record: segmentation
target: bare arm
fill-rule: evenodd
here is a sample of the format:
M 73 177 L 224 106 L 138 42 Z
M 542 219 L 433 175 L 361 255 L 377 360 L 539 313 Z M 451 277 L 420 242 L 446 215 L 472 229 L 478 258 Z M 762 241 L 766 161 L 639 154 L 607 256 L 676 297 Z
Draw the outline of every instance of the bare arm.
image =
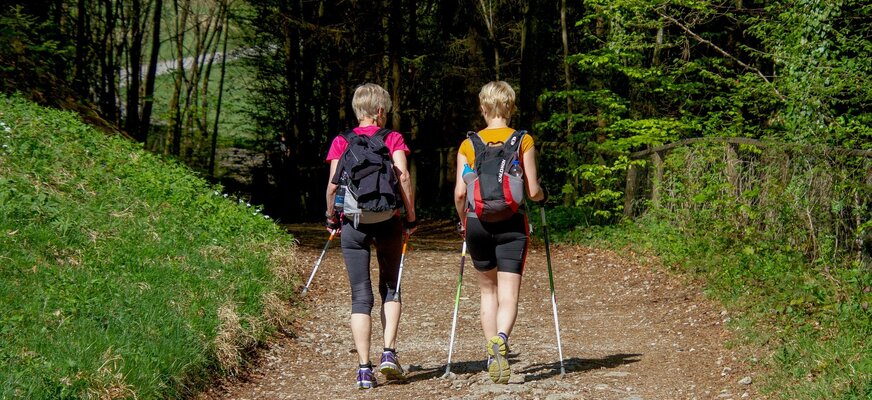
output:
M 465 218 L 467 206 L 467 187 L 462 177 L 464 165 L 469 163 L 466 156 L 458 151 L 456 166 L 456 175 L 454 195 L 454 200 L 457 214 L 461 222 L 465 221 Z
M 536 159 L 536 151 L 535 147 L 531 147 L 530 149 L 522 154 L 526 188 L 528 197 L 534 201 L 539 201 L 543 199 L 545 195 L 539 183 Z
M 416 217 L 414 192 L 411 181 L 409 172 L 407 158 L 404 150 L 398 150 L 393 152 L 392 157 L 396 174 L 399 180 L 401 193 L 406 212 L 406 217 L 407 221 L 417 221 Z
M 337 191 L 338 185 L 331 182 L 338 166 L 338 160 L 331 160 L 330 165 L 330 172 L 328 178 L 328 182 L 326 190 L 326 200 L 327 204 L 326 211 L 327 209 L 326 216 L 332 216 L 335 211 L 334 208 L 335 196 Z

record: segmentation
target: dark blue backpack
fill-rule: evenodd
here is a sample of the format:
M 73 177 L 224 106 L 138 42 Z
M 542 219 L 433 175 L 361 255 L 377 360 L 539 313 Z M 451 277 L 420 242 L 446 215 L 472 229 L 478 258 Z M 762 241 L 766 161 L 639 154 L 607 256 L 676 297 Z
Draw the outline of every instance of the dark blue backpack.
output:
M 343 212 L 350 216 L 364 212 L 382 212 L 396 209 L 401 202 L 398 180 L 393 165 L 391 154 L 385 142 L 386 136 L 393 131 L 382 127 L 373 136 L 359 135 L 352 131 L 348 131 L 340 135 L 347 141 L 348 145 L 346 149 L 340 157 L 337 169 L 331 181 L 339 186 L 345 193 Z

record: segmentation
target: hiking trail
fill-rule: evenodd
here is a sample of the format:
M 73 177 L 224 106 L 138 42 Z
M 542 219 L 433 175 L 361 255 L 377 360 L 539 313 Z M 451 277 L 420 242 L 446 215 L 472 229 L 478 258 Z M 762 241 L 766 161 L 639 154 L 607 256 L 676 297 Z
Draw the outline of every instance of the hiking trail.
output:
M 364 392 L 355 388 L 357 361 L 349 327 L 350 293 L 338 239 L 331 244 L 304 300 L 307 309 L 288 335 L 277 334 L 258 355 L 251 370 L 241 376 L 224 380 L 197 397 L 201 399 L 339 399 L 351 398 L 437 399 L 618 399 L 622 400 L 663 399 L 733 399 L 758 398 L 756 375 L 741 348 L 727 348 L 735 334 L 724 326 L 730 315 L 702 295 L 700 287 L 670 273 L 637 264 L 630 257 L 603 250 L 579 246 L 551 245 L 566 376 L 560 378 L 545 251 L 541 242 L 530 246 L 521 290 L 518 318 L 510 339 L 511 381 L 506 385 L 493 384 L 487 377 L 485 343 L 478 319 L 479 290 L 471 260 L 466 261 L 451 371 L 455 379 L 441 379 L 445 369 L 460 259 L 461 242 L 448 222 L 423 224 L 411 239 L 402 277 L 403 308 L 397 346 L 399 358 L 408 375 L 406 381 L 386 383 L 378 373 L 379 387 Z M 296 225 L 287 228 L 300 241 L 298 273 L 305 282 L 329 235 L 322 226 Z M 378 299 L 373 310 L 372 358 L 376 365 L 382 348 Z

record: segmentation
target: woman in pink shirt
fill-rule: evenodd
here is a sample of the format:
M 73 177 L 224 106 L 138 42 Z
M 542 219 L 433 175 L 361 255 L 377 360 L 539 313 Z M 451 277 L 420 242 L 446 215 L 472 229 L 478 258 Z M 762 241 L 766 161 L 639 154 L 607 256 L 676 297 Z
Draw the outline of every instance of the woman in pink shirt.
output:
M 386 121 L 386 114 L 392 106 L 388 92 L 379 85 L 368 83 L 356 88 L 351 104 L 360 124 L 352 132 L 337 136 L 332 142 L 326 158 L 330 165 L 330 179 L 326 189 L 327 212 L 327 227 L 332 230 L 341 229 L 341 244 L 352 292 L 351 328 L 359 361 L 356 386 L 361 389 L 369 389 L 377 385 L 370 357 L 371 329 L 371 311 L 374 303 L 369 268 L 372 244 L 376 248 L 379 271 L 379 293 L 382 301 L 381 320 L 384 333 L 384 348 L 378 368 L 388 380 L 404 378 L 404 371 L 396 356 L 396 339 L 401 311 L 401 302 L 396 294 L 403 240 L 405 235 L 410 235 L 414 232 L 416 223 L 414 196 L 407 166 L 407 156 L 410 151 L 399 132 L 382 129 Z M 340 162 L 354 135 L 364 136 L 383 140 L 391 161 L 401 204 L 405 210 L 405 220 L 401 219 L 400 208 L 384 207 L 378 211 L 363 211 L 349 215 L 347 203 L 344 211 L 336 208 L 334 203 L 344 169 Z M 351 193 L 345 193 L 346 203 L 350 200 Z

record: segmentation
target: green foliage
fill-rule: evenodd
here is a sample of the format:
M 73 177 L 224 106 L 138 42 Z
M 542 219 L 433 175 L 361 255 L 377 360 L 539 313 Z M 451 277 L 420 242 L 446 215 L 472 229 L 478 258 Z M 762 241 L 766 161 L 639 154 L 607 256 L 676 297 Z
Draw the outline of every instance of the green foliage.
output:
M 28 73 L 38 76 L 55 74 L 60 71 L 68 71 L 69 66 L 66 62 L 73 53 L 75 48 L 63 38 L 53 34 L 53 24 L 46 21 L 41 21 L 25 12 L 20 5 L 7 9 L 0 8 L 0 79 L 0 91 L 6 92 L 14 90 L 19 85 L 27 88 L 31 82 L 17 82 Z
M 216 371 L 232 372 L 239 366 L 240 352 L 262 340 L 282 319 L 279 311 L 290 295 L 293 248 L 287 236 L 255 209 L 242 202 L 231 201 L 182 166 L 161 159 L 120 138 L 108 138 L 85 125 L 71 114 L 37 107 L 17 97 L 0 97 L 0 255 L 0 397 L 69 398 L 111 396 L 147 398 L 182 396 L 190 393 Z
M 872 213 L 871 159 L 847 156 L 831 148 L 871 149 L 870 65 L 872 6 L 861 1 L 717 2 L 694 0 L 585 1 L 585 13 L 576 25 L 581 30 L 578 53 L 568 58 L 579 79 L 570 89 L 545 93 L 540 100 L 553 112 L 538 128 L 570 147 L 542 156 L 560 167 L 564 198 L 584 212 L 603 218 L 592 223 L 618 222 L 623 211 L 625 176 L 630 164 L 634 164 L 643 184 L 632 201 L 643 213 L 641 222 L 605 228 L 590 226 L 591 220 L 580 217 L 568 239 L 623 246 L 662 257 L 665 263 L 705 278 L 710 293 L 744 315 L 740 322 L 750 338 L 763 336 L 774 349 L 769 390 L 785 399 L 867 398 L 872 387 L 870 303 L 872 299 L 871 247 Z M 662 177 L 655 177 L 654 165 L 628 157 L 633 152 L 689 137 L 744 137 L 764 139 L 768 146 L 695 144 L 662 152 Z

